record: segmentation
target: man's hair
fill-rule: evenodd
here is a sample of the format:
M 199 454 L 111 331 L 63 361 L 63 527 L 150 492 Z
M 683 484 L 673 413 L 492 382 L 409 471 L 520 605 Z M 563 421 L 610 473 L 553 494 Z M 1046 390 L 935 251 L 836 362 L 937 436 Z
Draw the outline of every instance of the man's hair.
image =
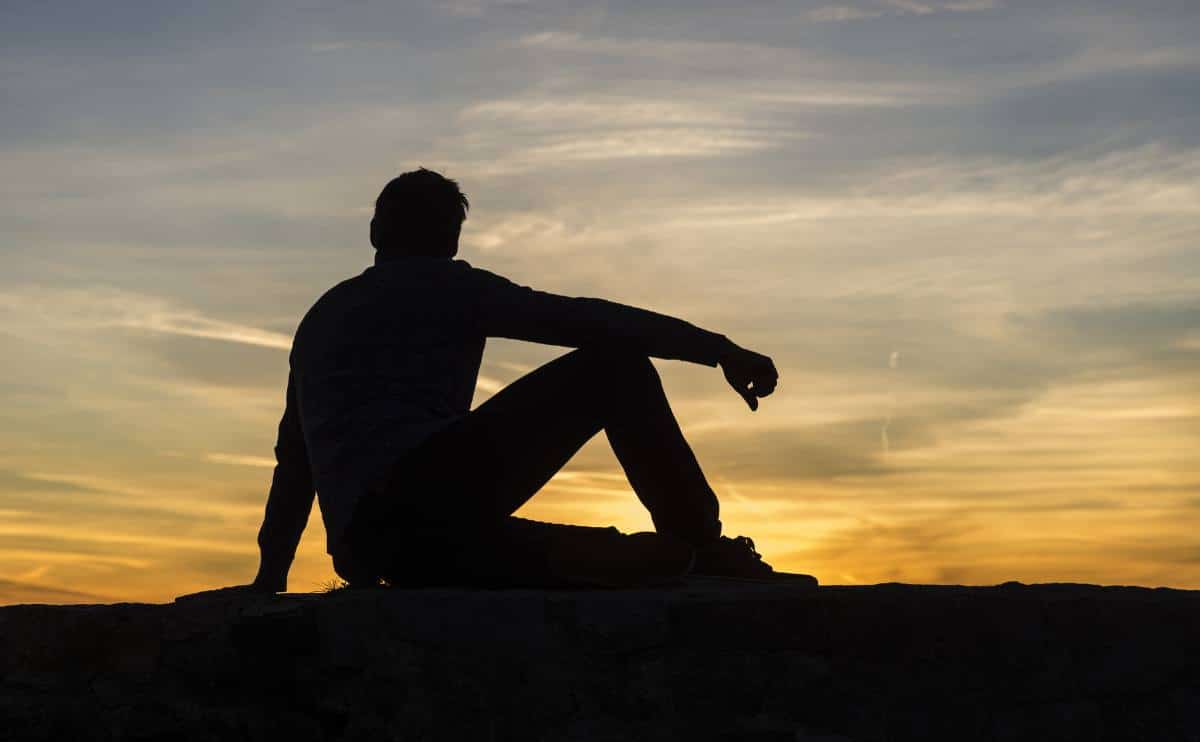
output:
M 458 235 L 469 208 L 468 198 L 460 189 L 457 182 L 421 166 L 418 170 L 406 172 L 390 181 L 382 190 L 376 201 L 370 239 L 377 250 L 399 250 L 416 254 L 443 255 L 456 249 Z

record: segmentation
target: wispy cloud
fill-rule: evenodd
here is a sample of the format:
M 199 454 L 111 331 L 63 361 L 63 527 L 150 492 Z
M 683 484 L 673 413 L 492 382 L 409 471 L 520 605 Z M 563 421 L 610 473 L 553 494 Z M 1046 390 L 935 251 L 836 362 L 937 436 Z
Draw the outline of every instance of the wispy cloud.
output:
M 467 132 L 461 140 L 461 168 L 490 175 L 522 173 L 570 164 L 622 160 L 728 157 L 758 151 L 803 139 L 807 134 L 791 127 L 773 126 L 769 120 L 752 118 L 735 106 L 716 107 L 706 103 L 628 96 L 583 96 L 575 94 L 556 97 L 518 98 L 487 101 L 469 106 L 458 115 Z
M 18 580 L 0 579 L 0 605 L 50 603 L 48 604 L 99 603 L 110 602 L 111 598 L 101 594 L 37 583 Z
M 1005 216 L 1172 215 L 1191 217 L 1200 212 L 1200 150 L 1176 150 L 1154 143 L 1131 149 L 1109 152 L 1093 158 L 1071 153 L 1031 161 L 1011 162 L 989 159 L 957 158 L 953 160 L 891 163 L 889 171 L 865 181 L 852 190 L 790 199 L 768 197 L 752 201 L 700 204 L 685 208 L 666 224 L 695 228 L 765 226 L 800 220 L 826 220 L 892 217 L 909 219 L 962 216 Z
M 214 463 L 262 468 L 274 468 L 276 464 L 275 460 L 267 457 L 224 453 L 209 453 L 205 455 L 205 459 Z
M 93 330 L 121 328 L 210 339 L 282 350 L 291 349 L 292 338 L 284 334 L 207 317 L 196 312 L 175 308 L 170 301 L 156 297 L 105 288 L 65 289 L 27 287 L 0 292 L 0 311 L 8 316 L 0 318 L 10 329 L 17 331 L 32 324 L 60 329 Z
M 690 103 L 668 99 L 641 99 L 626 97 L 592 98 L 576 95 L 565 95 L 555 98 L 522 98 L 485 101 L 468 106 L 460 115 L 467 122 L 534 126 L 551 132 L 563 129 L 633 128 L 675 125 L 687 127 L 710 126 L 731 127 L 745 123 L 744 118 L 729 111 L 706 104 Z
M 938 2 L 919 2 L 915 0 L 883 0 L 883 6 L 889 9 L 902 14 L 927 15 L 940 12 L 969 13 L 992 10 L 1001 4 L 995 0 L 942 0 Z
M 252 327 L 220 321 L 190 313 L 182 312 L 163 311 L 125 318 L 114 322 L 115 326 L 218 340 L 284 350 L 291 349 L 292 340 L 289 336 Z

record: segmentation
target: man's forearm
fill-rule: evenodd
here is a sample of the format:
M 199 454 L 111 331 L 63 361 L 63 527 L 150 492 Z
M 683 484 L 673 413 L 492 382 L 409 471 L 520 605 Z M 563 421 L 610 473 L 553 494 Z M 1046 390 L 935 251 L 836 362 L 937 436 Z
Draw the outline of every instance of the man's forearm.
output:
M 277 582 L 285 584 L 298 545 L 312 508 L 314 493 L 308 478 L 290 478 L 281 465 L 276 468 L 262 524 L 257 539 L 260 550 L 260 563 L 257 581 Z

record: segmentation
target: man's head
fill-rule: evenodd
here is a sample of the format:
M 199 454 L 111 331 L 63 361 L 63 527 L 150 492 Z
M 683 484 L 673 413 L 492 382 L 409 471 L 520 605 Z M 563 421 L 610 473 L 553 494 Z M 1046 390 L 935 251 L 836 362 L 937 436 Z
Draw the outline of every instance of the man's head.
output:
M 421 168 L 400 175 L 389 182 L 377 198 L 370 236 L 372 245 L 379 251 L 451 258 L 457 253 L 459 236 L 469 208 L 469 201 L 456 182 L 428 169 Z

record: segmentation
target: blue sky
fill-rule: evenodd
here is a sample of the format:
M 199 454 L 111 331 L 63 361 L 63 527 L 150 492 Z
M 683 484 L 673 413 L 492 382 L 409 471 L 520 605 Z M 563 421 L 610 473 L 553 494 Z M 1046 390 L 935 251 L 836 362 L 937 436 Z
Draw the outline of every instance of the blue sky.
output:
M 0 572 L 0 601 L 76 599 L 71 590 L 106 599 L 153 599 L 250 577 L 292 330 L 322 290 L 370 264 L 367 223 L 377 190 L 394 174 L 423 164 L 458 180 L 473 202 L 460 257 L 541 289 L 614 299 L 681 316 L 776 358 L 781 389 L 753 416 L 708 368 L 659 362 L 677 411 L 722 499 L 729 531 L 753 535 L 770 560 L 832 582 L 1061 580 L 1200 586 L 1200 473 L 1192 455 L 1200 436 L 1200 250 L 1200 12 L 1193 3 L 894 2 L 849 3 L 538 3 L 534 2 L 133 4 L 6 3 L 0 11 L 0 165 L 0 345 Z M 602 438 L 530 504 L 531 517 L 648 528 Z M 490 343 L 477 400 L 562 350 L 504 341 Z M 314 520 L 293 574 L 293 589 L 309 589 L 332 577 Z

